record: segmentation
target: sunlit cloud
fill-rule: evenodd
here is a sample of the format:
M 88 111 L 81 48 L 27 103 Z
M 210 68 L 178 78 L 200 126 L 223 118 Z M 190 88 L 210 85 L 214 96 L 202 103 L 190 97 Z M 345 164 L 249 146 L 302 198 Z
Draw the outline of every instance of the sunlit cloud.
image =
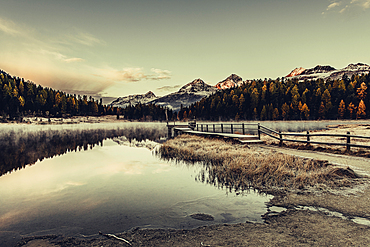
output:
M 151 69 L 152 74 L 147 74 L 145 73 L 143 68 L 137 68 L 132 67 L 128 68 L 124 68 L 120 70 L 112 69 L 113 68 L 107 69 L 100 69 L 98 74 L 95 74 L 96 76 L 108 78 L 111 80 L 116 81 L 137 82 L 145 79 L 150 80 L 160 80 L 167 79 L 171 78 L 171 72 L 167 70 L 157 69 Z
M 158 91 L 169 92 L 177 89 L 181 86 L 179 83 L 178 85 L 170 86 L 168 86 L 168 85 L 157 88 Z
M 46 55 L 50 55 L 56 59 L 57 60 L 68 63 L 77 62 L 81 62 L 85 61 L 84 59 L 80 58 L 72 57 L 74 58 L 69 58 L 65 55 L 62 54 L 58 52 L 50 51 L 43 49 L 41 49 L 40 52 L 41 54 Z
M 341 2 L 334 2 L 330 4 L 327 8 L 327 10 L 329 10 L 341 5 Z
M 133 82 L 142 80 L 145 76 L 143 70 L 143 68 L 123 68 L 122 70 L 118 70 L 110 68 L 108 69 L 98 69 L 97 72 L 99 73 L 94 74 L 95 76 L 102 77 L 115 81 L 124 81 Z
M 67 58 L 63 60 L 64 62 L 68 63 L 77 62 L 81 62 L 86 61 L 84 59 L 80 58 Z
M 19 32 L 18 28 L 15 23 L 10 20 L 6 20 L 2 18 L 0 18 L 0 31 L 4 32 L 4 33 L 12 35 L 16 35 L 20 33 L 20 30 Z
M 149 79 L 155 80 L 170 79 L 171 77 L 171 72 L 167 70 L 164 70 L 152 68 L 151 70 L 154 74 L 148 76 Z
M 350 7 L 347 5 L 338 12 L 341 14 L 342 14 Z
M 74 32 L 69 34 L 65 36 L 65 40 L 59 41 L 62 43 L 75 43 L 80 44 L 85 46 L 89 46 L 102 45 L 106 42 L 95 37 L 91 34 L 84 31 L 79 30 L 75 28 L 74 27 Z
M 346 0 L 342 1 L 335 1 L 330 3 L 327 8 L 325 12 L 321 13 L 324 14 L 331 12 L 342 14 L 347 14 L 352 15 L 360 13 L 360 12 L 368 10 L 370 7 L 370 0 Z

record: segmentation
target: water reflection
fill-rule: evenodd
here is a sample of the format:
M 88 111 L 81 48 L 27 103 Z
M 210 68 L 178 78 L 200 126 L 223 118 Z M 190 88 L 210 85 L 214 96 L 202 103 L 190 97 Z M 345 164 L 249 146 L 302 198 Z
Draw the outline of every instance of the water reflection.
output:
M 230 170 L 225 168 L 220 164 L 216 162 L 214 165 L 213 161 L 207 162 L 195 162 L 179 160 L 175 158 L 170 158 L 163 155 L 160 151 L 156 150 L 154 153 L 158 158 L 164 161 L 172 162 L 179 165 L 185 165 L 189 167 L 201 167 L 198 172 L 194 177 L 195 181 L 211 185 L 219 189 L 225 190 L 228 193 L 234 193 L 237 195 L 247 195 L 252 192 L 253 193 L 265 195 L 265 192 L 254 188 L 251 183 L 245 175 L 240 174 L 236 171 L 230 172 Z
M 2 134 L 0 140 L 0 176 L 7 173 L 23 168 L 27 165 L 32 165 L 39 160 L 41 161 L 45 158 L 49 158 L 69 152 L 74 151 L 87 150 L 92 148 L 97 145 L 102 145 L 103 141 L 108 138 L 123 136 L 127 136 L 126 140 L 131 141 L 134 137 L 139 141 L 147 139 L 154 140 L 160 138 L 164 134 L 152 128 L 136 128 L 130 127 L 128 128 L 106 129 L 82 129 L 62 130 L 54 129 L 23 133 L 23 132 L 18 133 L 13 130 Z
M 269 200 L 271 196 L 261 196 L 252 192 L 246 196 L 238 196 L 234 193 L 225 194 L 225 192 L 207 184 L 193 181 L 195 177 L 203 171 L 203 166 L 193 166 L 176 164 L 158 159 L 146 148 L 135 148 L 119 145 L 111 140 L 105 140 L 103 146 L 97 146 L 82 152 L 70 152 L 65 155 L 39 161 L 33 166 L 0 177 L 0 232 L 6 232 L 12 236 L 43 235 L 47 234 L 86 235 L 96 234 L 100 231 L 112 233 L 128 230 L 133 227 L 174 228 L 192 228 L 203 225 L 222 223 L 236 223 L 249 221 L 263 222 L 261 217 L 266 211 L 265 202 Z M 197 220 L 189 217 L 197 212 L 214 216 L 214 221 L 208 222 Z

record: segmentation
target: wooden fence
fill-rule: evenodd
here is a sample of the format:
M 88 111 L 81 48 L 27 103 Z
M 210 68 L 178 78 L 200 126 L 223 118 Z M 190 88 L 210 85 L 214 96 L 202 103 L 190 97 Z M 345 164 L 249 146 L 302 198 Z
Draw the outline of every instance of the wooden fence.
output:
M 351 139 L 366 139 L 370 141 L 370 136 L 351 135 L 349 131 L 345 134 L 337 134 L 315 133 L 311 133 L 308 131 L 305 133 L 283 133 L 279 131 L 274 130 L 259 124 L 260 123 L 245 123 L 237 124 L 233 123 L 229 124 L 222 124 L 196 124 L 194 128 L 198 131 L 206 132 L 221 133 L 232 133 L 230 134 L 238 133 L 243 134 L 250 133 L 257 134 L 259 139 L 261 139 L 261 134 L 264 134 L 279 141 L 279 145 L 281 145 L 285 142 L 295 142 L 306 143 L 307 145 L 314 144 L 327 145 L 346 146 L 346 148 L 349 152 L 351 147 L 366 148 L 370 149 L 370 145 L 366 145 L 351 143 Z M 345 138 L 346 141 L 342 143 L 338 142 L 334 142 L 312 141 L 311 138 L 315 136 L 320 136 Z M 305 140 L 290 139 L 286 138 L 287 136 L 304 137 Z

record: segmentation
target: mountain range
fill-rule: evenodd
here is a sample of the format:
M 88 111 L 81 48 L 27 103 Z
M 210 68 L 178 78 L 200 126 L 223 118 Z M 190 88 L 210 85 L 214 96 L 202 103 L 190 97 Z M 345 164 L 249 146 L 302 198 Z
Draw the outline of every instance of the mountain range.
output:
M 118 98 L 109 104 L 111 107 L 126 107 L 129 105 L 135 105 L 139 103 L 144 104 L 150 103 L 165 106 L 175 111 L 181 110 L 181 106 L 188 106 L 218 91 L 240 86 L 244 83 L 249 83 L 252 81 L 250 80 L 243 81 L 241 77 L 235 74 L 231 74 L 230 76 L 213 86 L 206 84 L 202 79 L 196 79 L 180 88 L 177 92 L 171 93 L 162 97 L 157 97 L 153 92 L 149 91 L 148 93 L 141 95 L 131 95 Z M 299 81 L 323 79 L 325 81 L 330 79 L 335 80 L 342 79 L 345 74 L 350 78 L 353 75 L 359 75 L 368 74 L 370 71 L 370 66 L 362 63 L 358 63 L 356 64 L 349 64 L 346 68 L 338 69 L 328 65 L 324 66 L 318 65 L 313 68 L 307 69 L 300 67 L 291 71 L 287 76 L 283 77 L 285 79 L 298 79 Z
M 316 67 L 309 69 L 305 69 L 301 67 L 295 69 L 289 74 L 284 78 L 296 78 L 301 81 L 308 80 L 313 80 L 322 79 L 325 81 L 329 79 L 334 80 L 342 79 L 344 75 L 347 75 L 350 79 L 352 75 L 358 74 L 359 75 L 366 74 L 370 72 L 370 66 L 362 63 L 355 64 L 350 64 L 346 67 L 341 69 L 337 69 L 331 66 L 325 66 L 317 65 Z

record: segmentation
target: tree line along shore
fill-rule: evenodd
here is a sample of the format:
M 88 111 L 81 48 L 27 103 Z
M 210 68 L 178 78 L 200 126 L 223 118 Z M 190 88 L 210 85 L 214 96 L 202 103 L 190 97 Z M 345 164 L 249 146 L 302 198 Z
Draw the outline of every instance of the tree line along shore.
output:
M 0 112 L 5 120 L 20 116 L 29 115 L 48 116 L 52 117 L 86 115 L 116 115 L 129 120 L 151 121 L 156 120 L 186 120 L 194 117 L 201 120 L 307 120 L 334 119 L 366 119 L 370 117 L 370 99 L 368 86 L 370 82 L 370 74 L 354 75 L 350 78 L 345 75 L 342 79 L 325 81 L 321 79 L 300 81 L 295 79 L 278 78 L 274 80 L 270 79 L 248 81 L 237 87 L 221 90 L 189 106 L 182 107 L 179 111 L 175 112 L 168 108 L 152 104 L 144 104 L 130 105 L 124 108 L 120 108 L 103 105 L 101 100 L 96 100 L 91 97 L 68 94 L 64 92 L 41 86 L 21 78 L 12 76 L 0 70 Z

